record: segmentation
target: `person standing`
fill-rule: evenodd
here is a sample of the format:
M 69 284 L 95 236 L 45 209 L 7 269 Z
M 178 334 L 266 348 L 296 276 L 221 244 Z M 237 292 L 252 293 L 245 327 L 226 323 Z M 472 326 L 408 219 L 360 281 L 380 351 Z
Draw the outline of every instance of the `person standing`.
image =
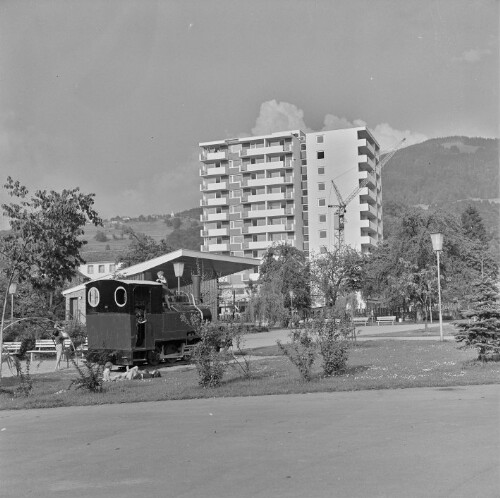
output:
M 61 366 L 61 362 L 64 350 L 64 345 L 65 339 L 62 326 L 57 323 L 54 325 L 55 330 L 53 334 L 52 338 L 55 344 L 56 350 L 56 362 L 55 371 L 60 370 Z

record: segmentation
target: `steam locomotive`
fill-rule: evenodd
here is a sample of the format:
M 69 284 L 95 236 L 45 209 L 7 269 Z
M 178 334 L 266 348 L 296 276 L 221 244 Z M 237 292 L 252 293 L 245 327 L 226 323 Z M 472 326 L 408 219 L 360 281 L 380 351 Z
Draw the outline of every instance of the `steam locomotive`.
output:
M 211 313 L 209 308 L 196 300 L 193 295 L 182 292 L 173 293 L 159 282 L 137 280 L 101 280 L 86 283 L 86 317 L 89 352 L 96 353 L 117 365 L 131 365 L 135 362 L 146 362 L 153 366 L 157 365 L 160 361 L 173 362 L 180 358 L 186 359 L 191 356 L 195 345 L 200 339 L 193 327 L 191 317 L 195 316 L 204 321 L 211 320 Z

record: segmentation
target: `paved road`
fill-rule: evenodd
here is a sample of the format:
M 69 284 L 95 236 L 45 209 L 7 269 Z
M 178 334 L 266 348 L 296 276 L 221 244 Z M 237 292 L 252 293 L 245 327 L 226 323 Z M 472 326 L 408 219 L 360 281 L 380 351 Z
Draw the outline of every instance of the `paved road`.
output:
M 497 497 L 500 482 L 499 465 L 499 386 L 474 386 L 465 388 L 396 390 L 161 402 L 0 412 L 0 494 L 2 498 L 35 496 L 39 498 L 79 497 L 134 498 L 143 496 L 191 498 L 304 497 L 316 498 L 349 497 Z

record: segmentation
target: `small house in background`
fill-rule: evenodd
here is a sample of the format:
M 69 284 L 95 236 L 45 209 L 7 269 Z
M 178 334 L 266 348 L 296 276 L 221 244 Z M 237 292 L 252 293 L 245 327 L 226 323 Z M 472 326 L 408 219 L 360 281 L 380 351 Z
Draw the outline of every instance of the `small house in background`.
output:
M 158 272 L 162 271 L 168 287 L 173 290 L 177 289 L 179 285 L 182 291 L 195 294 L 197 291 L 195 282 L 200 282 L 200 293 L 204 303 L 210 307 L 213 317 L 217 317 L 219 313 L 219 280 L 227 276 L 247 270 L 252 270 L 260 264 L 260 260 L 246 257 L 226 256 L 184 249 L 180 249 L 153 259 L 122 269 L 115 268 L 112 272 L 96 272 L 88 274 L 90 280 L 110 279 L 114 278 L 119 279 L 156 281 L 158 277 Z M 62 292 L 66 302 L 66 319 L 85 323 L 86 305 L 85 284 L 81 283 Z M 174 263 L 184 263 L 182 277 L 176 277 L 174 270 Z M 98 265 L 102 263 L 89 263 L 88 264 Z

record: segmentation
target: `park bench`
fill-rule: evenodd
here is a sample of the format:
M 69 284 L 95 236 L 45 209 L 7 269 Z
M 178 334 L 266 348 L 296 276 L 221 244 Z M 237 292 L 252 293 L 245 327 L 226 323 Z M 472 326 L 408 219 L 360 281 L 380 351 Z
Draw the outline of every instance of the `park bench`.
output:
M 377 325 L 389 323 L 392 325 L 394 324 L 396 320 L 396 316 L 381 316 L 376 318 L 377 324 Z
M 369 318 L 370 317 L 353 317 L 352 321 L 354 325 L 355 324 L 362 324 L 366 326 L 368 324 Z
M 51 339 L 44 340 L 37 340 L 35 344 L 35 348 L 28 351 L 32 362 L 37 355 L 46 354 L 56 354 L 56 349 L 54 341 Z M 78 355 L 83 356 L 84 352 L 86 352 L 88 348 L 88 344 L 87 339 L 81 346 L 75 347 L 71 339 L 66 337 L 64 345 L 64 350 L 66 358 L 67 363 L 69 363 L 69 353 L 74 352 L 76 358 L 78 361 Z
M 17 342 L 4 342 L 2 347 L 3 351 L 3 353 L 11 354 L 15 354 L 19 352 L 21 346 L 21 342 Z

